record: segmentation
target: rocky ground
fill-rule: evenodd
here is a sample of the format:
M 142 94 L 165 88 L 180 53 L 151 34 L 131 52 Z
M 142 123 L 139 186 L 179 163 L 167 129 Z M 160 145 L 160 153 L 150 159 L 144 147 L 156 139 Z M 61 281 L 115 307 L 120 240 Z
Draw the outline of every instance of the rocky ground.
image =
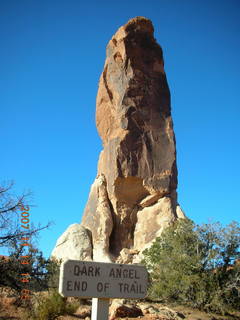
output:
M 235 320 L 240 319 L 240 312 L 230 315 L 224 316 L 202 312 L 198 310 L 186 307 L 187 306 L 172 305 L 170 306 L 159 303 L 141 302 L 136 303 L 119 300 L 113 300 L 110 306 L 109 313 L 109 320 L 131 319 L 154 320 L 229 320 Z M 0 320 L 24 320 L 24 309 L 16 305 L 16 299 L 9 297 L 3 297 L 2 295 L 0 302 Z M 90 304 L 81 304 L 74 315 L 69 315 L 59 316 L 57 320 L 73 320 L 80 319 L 91 320 L 91 305 Z

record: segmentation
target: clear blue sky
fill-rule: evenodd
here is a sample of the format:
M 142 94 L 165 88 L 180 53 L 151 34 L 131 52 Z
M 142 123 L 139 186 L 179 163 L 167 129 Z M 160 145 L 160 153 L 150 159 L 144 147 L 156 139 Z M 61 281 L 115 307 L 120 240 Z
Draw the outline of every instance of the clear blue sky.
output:
M 90 187 L 96 175 L 97 163 L 101 145 L 95 126 L 95 102 L 99 77 L 103 68 L 106 44 L 119 27 L 135 16 L 144 16 L 152 20 L 155 28 L 155 37 L 164 50 L 165 66 L 172 97 L 172 112 L 177 144 L 177 156 L 179 176 L 179 202 L 188 216 L 198 223 L 205 222 L 209 219 L 227 224 L 232 220 L 239 220 L 240 178 L 239 170 L 240 162 L 239 133 L 240 113 L 239 109 L 240 87 L 240 2 L 236 0 L 143 0 L 100 1 L 62 0 L 0 0 L 0 99 L 1 133 L 1 180 L 15 179 L 17 194 L 29 189 L 33 190 L 35 207 L 31 211 L 31 218 L 34 223 L 46 224 L 49 220 L 56 222 L 50 230 L 42 231 L 38 246 L 48 257 L 57 239 L 70 224 L 80 222 L 83 210 L 87 200 Z

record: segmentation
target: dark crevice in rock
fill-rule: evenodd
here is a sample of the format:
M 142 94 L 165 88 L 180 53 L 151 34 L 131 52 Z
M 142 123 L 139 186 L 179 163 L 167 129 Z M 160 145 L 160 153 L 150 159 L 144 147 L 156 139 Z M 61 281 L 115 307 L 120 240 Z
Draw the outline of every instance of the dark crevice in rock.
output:
M 111 101 L 113 100 L 113 96 L 112 92 L 109 88 L 107 80 L 107 72 L 108 66 L 106 66 L 104 70 L 103 75 L 104 83 L 110 99 Z

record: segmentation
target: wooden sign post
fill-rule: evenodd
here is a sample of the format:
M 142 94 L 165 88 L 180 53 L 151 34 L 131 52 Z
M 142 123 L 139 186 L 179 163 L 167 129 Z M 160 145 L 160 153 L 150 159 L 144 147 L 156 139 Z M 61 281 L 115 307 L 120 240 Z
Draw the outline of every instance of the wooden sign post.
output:
M 104 263 L 84 261 L 67 260 L 66 262 L 62 263 L 60 270 L 59 291 L 60 294 L 65 297 L 71 297 L 92 298 L 92 320 L 108 320 L 109 298 L 115 298 L 141 299 L 146 296 L 147 290 L 147 271 L 144 266 L 136 265 L 130 265 L 110 263 Z

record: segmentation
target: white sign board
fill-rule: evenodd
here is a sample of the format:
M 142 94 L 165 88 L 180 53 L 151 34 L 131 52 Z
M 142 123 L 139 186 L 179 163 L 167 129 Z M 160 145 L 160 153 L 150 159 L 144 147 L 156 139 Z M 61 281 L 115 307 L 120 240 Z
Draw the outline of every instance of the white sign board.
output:
M 145 297 L 147 292 L 147 283 L 148 277 L 146 269 L 144 266 L 136 265 L 130 265 L 110 263 L 102 263 L 96 262 L 68 260 L 61 265 L 60 273 L 59 292 L 62 295 L 66 297 L 70 296 L 73 297 L 92 298 L 126 298 L 141 299 Z

